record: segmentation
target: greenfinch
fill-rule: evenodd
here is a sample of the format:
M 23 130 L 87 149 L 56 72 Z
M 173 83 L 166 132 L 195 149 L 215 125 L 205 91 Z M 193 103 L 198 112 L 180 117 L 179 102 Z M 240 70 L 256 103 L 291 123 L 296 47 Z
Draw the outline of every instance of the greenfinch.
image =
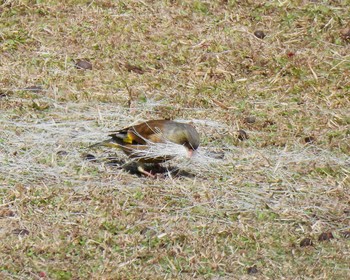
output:
M 190 158 L 200 145 L 200 138 L 198 133 L 195 128 L 191 125 L 170 120 L 152 120 L 116 131 L 109 135 L 111 138 L 109 139 L 91 146 L 91 147 L 102 146 L 117 148 L 121 149 L 131 158 L 137 163 L 139 172 L 151 177 L 155 176 L 144 169 L 144 163 L 161 163 L 174 158 L 174 153 L 166 154 L 166 148 L 164 153 L 153 153 L 148 154 L 151 148 L 159 143 L 168 143 L 170 142 L 184 146 L 182 147 L 175 145 L 175 149 L 186 149 L 186 155 Z

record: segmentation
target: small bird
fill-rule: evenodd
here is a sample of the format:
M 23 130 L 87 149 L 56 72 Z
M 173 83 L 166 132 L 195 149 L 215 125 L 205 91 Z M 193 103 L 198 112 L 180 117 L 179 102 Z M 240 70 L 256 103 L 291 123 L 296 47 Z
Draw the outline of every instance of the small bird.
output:
M 144 156 L 153 144 L 158 143 L 165 143 L 170 142 L 185 146 L 187 153 L 187 157 L 190 158 L 200 145 L 200 138 L 198 133 L 194 127 L 188 124 L 176 122 L 171 120 L 151 120 L 146 122 L 116 131 L 109 135 L 111 138 L 102 142 L 95 144 L 89 147 L 103 146 L 123 149 L 122 150 L 137 163 L 139 172 L 151 177 L 155 177 L 154 175 L 144 169 L 144 163 L 162 163 L 175 157 L 171 154 L 167 155 L 156 155 Z

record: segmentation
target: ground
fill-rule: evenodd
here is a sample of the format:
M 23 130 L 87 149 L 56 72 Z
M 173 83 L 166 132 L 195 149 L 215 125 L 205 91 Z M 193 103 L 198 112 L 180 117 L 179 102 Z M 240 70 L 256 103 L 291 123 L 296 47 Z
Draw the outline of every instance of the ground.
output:
M 0 237 L 0 276 L 5 279 L 348 279 L 350 256 L 350 93 L 350 38 L 349 1 L 170 1 L 88 1 L 82 0 L 54 1 L 2 1 L 0 5 Z M 178 174 L 165 174 L 154 179 L 136 175 L 120 167 L 128 160 L 122 152 L 105 149 L 88 149 L 90 145 L 105 139 L 109 131 L 158 117 L 192 122 L 201 134 L 201 150 L 222 153 L 223 157 L 209 164 L 170 162 L 164 166 L 181 168 Z

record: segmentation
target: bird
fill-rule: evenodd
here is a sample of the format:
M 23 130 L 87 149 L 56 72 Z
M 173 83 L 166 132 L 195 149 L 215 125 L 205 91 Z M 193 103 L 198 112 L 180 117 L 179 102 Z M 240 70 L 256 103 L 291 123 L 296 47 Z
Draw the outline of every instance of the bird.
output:
M 171 120 L 166 120 L 152 120 L 111 132 L 109 139 L 93 145 L 89 147 L 103 146 L 122 149 L 126 155 L 137 163 L 137 170 L 141 173 L 150 177 L 155 177 L 151 172 L 147 172 L 144 167 L 146 163 L 153 163 L 158 164 L 174 158 L 173 154 L 165 155 L 155 155 L 145 156 L 152 145 L 156 145 L 158 143 L 165 143 L 170 142 L 184 146 L 186 149 L 186 157 L 191 158 L 200 145 L 200 137 L 198 132 L 192 125 Z

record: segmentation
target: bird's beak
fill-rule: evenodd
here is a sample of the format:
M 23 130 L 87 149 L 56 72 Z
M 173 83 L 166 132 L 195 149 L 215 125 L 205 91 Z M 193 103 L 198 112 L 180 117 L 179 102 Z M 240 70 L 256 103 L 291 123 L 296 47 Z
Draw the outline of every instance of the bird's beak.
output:
M 187 157 L 190 158 L 193 156 L 194 151 L 192 150 L 188 150 L 188 152 Z

